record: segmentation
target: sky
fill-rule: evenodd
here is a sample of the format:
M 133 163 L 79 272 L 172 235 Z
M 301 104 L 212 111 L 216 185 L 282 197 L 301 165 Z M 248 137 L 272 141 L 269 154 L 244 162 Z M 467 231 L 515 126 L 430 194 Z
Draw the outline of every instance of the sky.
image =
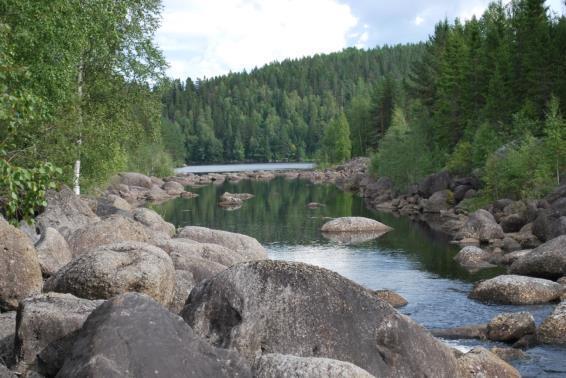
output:
M 490 1 L 486 0 L 424 0 L 418 1 L 396 0 L 172 0 L 163 0 L 162 25 L 155 38 L 169 63 L 168 75 L 174 78 L 203 78 L 252 69 L 274 61 L 339 51 L 347 47 L 371 48 L 380 45 L 425 41 L 432 32 L 436 23 L 445 18 L 451 21 L 457 17 L 464 20 L 483 13 Z M 563 0 L 547 0 L 547 4 L 554 13 L 562 14 L 565 9 Z

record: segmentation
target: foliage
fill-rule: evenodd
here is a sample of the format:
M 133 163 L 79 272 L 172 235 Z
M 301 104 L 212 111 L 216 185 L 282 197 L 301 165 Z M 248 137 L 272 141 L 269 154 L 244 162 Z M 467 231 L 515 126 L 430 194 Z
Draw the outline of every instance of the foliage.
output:
M 548 155 L 549 164 L 553 167 L 556 185 L 560 185 L 560 175 L 566 168 L 566 122 L 562 117 L 559 111 L 558 99 L 554 96 L 550 99 L 545 126 L 545 149 Z
M 464 141 L 460 141 L 456 147 L 451 155 L 446 167 L 450 172 L 458 175 L 462 175 L 470 173 L 474 169 L 473 156 L 473 146 L 470 142 Z
M 128 170 L 142 173 L 149 176 L 164 177 L 173 175 L 173 162 L 171 157 L 164 149 L 161 145 L 154 144 L 152 145 L 142 145 L 132 154 L 128 160 Z
M 341 113 L 337 118 L 333 120 L 325 130 L 322 142 L 323 146 L 324 161 L 331 163 L 331 164 L 343 162 L 351 157 L 351 150 L 350 131 L 347 119 L 344 113 Z

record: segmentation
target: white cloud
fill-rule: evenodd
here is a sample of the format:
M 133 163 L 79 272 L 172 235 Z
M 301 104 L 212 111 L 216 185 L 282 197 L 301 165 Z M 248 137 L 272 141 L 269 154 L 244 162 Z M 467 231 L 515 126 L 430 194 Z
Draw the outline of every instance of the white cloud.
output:
M 164 51 L 170 63 L 169 74 L 174 77 L 210 77 L 228 72 L 249 69 L 272 61 L 340 50 L 348 45 L 348 37 L 359 22 L 352 14 L 350 7 L 335 0 L 193 0 L 189 1 L 177 0 L 165 0 L 162 25 L 157 35 L 157 42 Z M 369 37 L 368 31 L 358 34 L 357 45 L 364 45 Z
M 424 18 L 419 15 L 415 17 L 414 24 L 417 26 L 421 25 L 425 20 Z

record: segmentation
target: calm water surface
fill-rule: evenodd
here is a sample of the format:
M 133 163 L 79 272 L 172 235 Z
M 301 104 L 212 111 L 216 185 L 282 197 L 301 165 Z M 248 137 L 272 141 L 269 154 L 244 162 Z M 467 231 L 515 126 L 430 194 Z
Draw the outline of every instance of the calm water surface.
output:
M 309 170 L 315 168 L 315 164 L 311 163 L 260 163 L 256 164 L 234 164 L 212 165 L 198 165 L 182 167 L 175 170 L 176 173 L 210 173 L 233 172 L 260 171 L 269 171 L 292 170 Z
M 495 315 L 504 312 L 530 311 L 539 324 L 552 310 L 554 306 L 519 306 L 485 305 L 468 299 L 467 295 L 475 281 L 500 274 L 502 269 L 493 269 L 471 274 L 454 263 L 453 258 L 458 251 L 444 236 L 406 218 L 397 218 L 392 215 L 374 212 L 365 207 L 363 200 L 349 193 L 345 193 L 330 185 L 315 185 L 305 181 L 278 178 L 270 182 L 254 182 L 226 183 L 190 189 L 200 195 L 193 199 L 175 199 L 154 208 L 176 226 L 195 225 L 243 233 L 257 238 L 267 249 L 271 258 L 313 264 L 335 271 L 370 289 L 392 289 L 406 298 L 410 304 L 400 310 L 427 328 L 460 326 L 466 324 L 487 322 Z M 393 227 L 393 231 L 375 240 L 355 245 L 344 245 L 329 241 L 322 236 L 319 229 L 328 219 L 342 216 L 363 216 L 378 220 Z M 513 363 L 524 376 L 539 376 L 566 377 L 566 348 L 545 346 L 528 350 L 529 359 Z M 217 207 L 218 196 L 227 191 L 239 193 L 246 192 L 256 195 L 238 210 L 228 211 Z M 473 340 L 450 342 L 460 347 L 484 346 L 489 347 L 497 344 Z M 309 209 L 305 206 L 310 202 L 320 202 L 327 206 L 317 209 Z

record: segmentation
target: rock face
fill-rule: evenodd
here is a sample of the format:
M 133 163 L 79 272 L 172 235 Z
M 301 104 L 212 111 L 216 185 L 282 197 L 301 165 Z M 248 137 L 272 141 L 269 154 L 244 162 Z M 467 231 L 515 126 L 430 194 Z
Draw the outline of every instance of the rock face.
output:
M 321 231 L 326 233 L 339 232 L 380 232 L 393 230 L 392 228 L 382 223 L 372 219 L 360 217 L 342 217 L 329 221 L 322 226 Z
M 490 264 L 488 261 L 491 255 L 490 253 L 478 247 L 474 246 L 466 246 L 458 252 L 458 253 L 454 258 L 455 261 L 462 266 L 469 269 L 475 269 L 493 267 L 494 265 Z
M 387 303 L 378 299 L 368 290 L 331 271 L 305 264 L 266 260 L 239 264 L 224 271 L 193 289 L 184 309 L 182 315 L 196 333 L 208 339 L 213 345 L 237 350 L 251 363 L 262 354 L 273 353 L 288 354 L 300 357 L 323 357 L 350 362 L 375 375 L 387 377 L 425 375 L 441 377 L 453 377 L 456 373 L 456 362 L 450 350 L 409 319 L 396 311 Z
M 208 260 L 226 266 L 230 266 L 247 260 L 243 256 L 236 252 L 217 244 L 205 243 L 201 243 L 186 239 L 170 239 L 159 241 L 155 244 L 171 255 L 174 253 L 190 257 Z
M 468 297 L 487 303 L 512 304 L 518 305 L 523 304 L 537 304 L 551 302 L 559 299 L 563 290 L 561 285 L 552 281 L 536 278 L 514 275 L 502 275 L 478 283 L 473 289 Z
M 158 248 L 144 243 L 134 242 L 124 242 L 102 246 L 88 253 L 78 256 L 60 270 L 45 283 L 45 291 L 52 291 L 72 294 L 82 298 L 93 299 L 107 299 L 125 292 L 133 291 L 147 294 L 164 305 L 168 305 L 172 301 L 175 284 L 175 274 L 172 260 L 164 251 Z
M 54 228 L 66 238 L 75 230 L 98 221 L 98 217 L 86 203 L 82 201 L 80 197 L 75 195 L 70 188 L 65 188 L 58 192 L 50 190 L 46 193 L 47 206 L 43 213 L 38 216 L 36 220 L 41 229 L 46 229 L 48 226 Z
M 245 260 L 261 260 L 267 258 L 267 253 L 260 243 L 255 239 L 245 235 L 224 231 L 211 229 L 203 227 L 188 226 L 178 231 L 177 237 L 189 239 L 203 243 L 209 243 L 221 245 L 240 254 Z
M 564 299 L 548 317 L 544 320 L 539 329 L 538 335 L 541 342 L 551 344 L 566 344 L 566 302 Z
M 354 377 L 359 378 L 371 378 L 375 377 L 366 371 L 350 363 L 331 359 L 310 357 L 308 358 L 277 354 L 265 354 L 256 361 L 254 368 L 254 377 L 259 378 L 288 377 L 315 378 L 325 377 L 330 378 Z
M 52 364 L 60 364 L 63 357 L 64 351 L 57 355 L 46 358 L 42 355 L 49 345 L 57 342 L 81 327 L 88 316 L 102 301 L 92 301 L 75 297 L 69 294 L 49 293 L 28 298 L 23 300 L 18 310 L 15 351 L 16 361 L 20 370 L 32 369 L 45 374 L 48 366 Z
M 0 313 L 0 364 L 3 363 L 9 365 L 13 362 L 14 342 L 15 333 L 16 327 L 16 312 L 14 311 L 4 313 Z
M 464 225 L 459 234 L 460 238 L 474 238 L 479 240 L 482 242 L 487 242 L 493 239 L 502 239 L 504 235 L 502 228 L 496 221 L 492 214 L 483 209 L 480 209 L 470 215 L 469 219 Z
M 69 244 L 74 255 L 76 256 L 87 252 L 96 247 L 107 244 L 128 241 L 146 242 L 150 240 L 151 236 L 145 226 L 131 219 L 118 215 L 113 215 L 103 220 L 77 230 L 69 237 Z
M 193 333 L 190 327 L 179 317 L 171 313 L 147 296 L 135 293 L 127 293 L 107 301 L 92 313 L 76 336 L 72 351 L 65 361 L 58 375 L 64 377 L 129 377 L 133 376 L 156 377 L 240 377 L 244 378 L 252 376 L 249 366 L 234 352 L 212 347 Z
M 65 265 L 71 261 L 72 257 L 72 253 L 67 242 L 61 234 L 55 228 L 48 227 L 43 233 L 36 247 L 37 252 L 42 274 L 47 277 L 52 275 Z
M 168 222 L 164 221 L 162 217 L 156 212 L 150 209 L 146 208 L 138 208 L 133 211 L 133 218 L 150 229 L 158 233 L 161 233 L 168 237 L 171 237 L 175 235 L 176 230 L 174 225 Z
M 468 352 L 458 358 L 458 363 L 460 372 L 459 376 L 463 378 L 497 377 L 506 378 L 520 378 L 521 376 L 519 372 L 513 367 L 501 359 L 493 353 L 483 348 L 475 348 Z
M 540 277 L 550 279 L 558 279 L 566 274 L 566 235 L 562 235 L 541 245 L 523 257 L 514 262 L 511 266 L 510 270 L 512 273 Z
M 536 334 L 536 325 L 533 316 L 527 312 L 520 312 L 518 313 L 508 313 L 500 314 L 495 317 L 488 323 L 487 330 L 487 337 L 491 340 L 496 341 L 513 342 L 518 340 L 522 337 L 529 334 Z
M 19 300 L 34 294 L 40 293 L 43 284 L 40 266 L 37 254 L 31 241 L 23 232 L 12 226 L 1 217 L 0 218 L 0 311 L 8 311 L 17 309 Z

